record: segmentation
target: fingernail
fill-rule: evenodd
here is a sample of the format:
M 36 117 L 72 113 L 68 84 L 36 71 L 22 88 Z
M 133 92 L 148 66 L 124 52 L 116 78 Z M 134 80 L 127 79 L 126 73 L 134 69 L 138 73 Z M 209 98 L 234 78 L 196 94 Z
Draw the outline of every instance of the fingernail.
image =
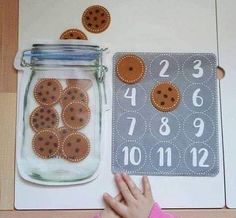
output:
M 103 195 L 104 197 L 108 197 L 109 196 L 108 193 L 104 193 Z
M 118 172 L 115 176 L 116 179 L 119 180 L 121 179 L 121 176 Z
M 127 175 L 128 174 L 124 172 L 123 174 L 122 172 L 122 176 L 126 177 Z

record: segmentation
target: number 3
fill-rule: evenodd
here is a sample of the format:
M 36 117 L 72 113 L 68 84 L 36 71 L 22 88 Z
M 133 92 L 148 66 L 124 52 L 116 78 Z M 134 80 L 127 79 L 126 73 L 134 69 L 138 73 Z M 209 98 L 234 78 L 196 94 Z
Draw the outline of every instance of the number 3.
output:
M 193 66 L 193 70 L 194 69 L 199 71 L 196 73 L 191 74 L 194 76 L 192 77 L 198 78 L 202 77 L 204 72 L 201 66 L 202 63 L 201 60 L 196 60 L 192 63 L 196 64 Z

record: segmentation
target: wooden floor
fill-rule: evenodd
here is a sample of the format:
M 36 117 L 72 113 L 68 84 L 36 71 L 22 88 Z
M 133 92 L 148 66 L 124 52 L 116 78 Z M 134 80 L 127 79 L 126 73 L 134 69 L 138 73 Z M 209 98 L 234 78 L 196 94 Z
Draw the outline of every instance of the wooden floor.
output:
M 16 91 L 17 75 L 13 67 L 13 61 L 17 50 L 18 32 L 18 0 L 0 0 L 0 218 L 11 218 L 15 217 L 20 218 L 56 218 L 60 217 L 71 218 L 76 218 L 80 217 L 87 218 L 91 216 L 97 212 L 92 210 L 88 211 L 81 210 L 63 211 L 14 211 L 14 192 L 15 148 L 15 131 L 16 109 Z M 173 212 L 179 217 L 185 218 L 189 217 L 194 218 L 236 218 L 236 210 L 222 209 L 214 209 L 210 210 L 174 210 Z

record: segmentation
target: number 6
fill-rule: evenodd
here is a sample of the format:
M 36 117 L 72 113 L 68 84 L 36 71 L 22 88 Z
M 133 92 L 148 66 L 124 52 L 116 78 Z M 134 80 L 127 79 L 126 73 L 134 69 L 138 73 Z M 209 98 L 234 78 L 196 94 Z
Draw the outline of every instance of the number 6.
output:
M 203 99 L 200 95 L 199 97 L 199 92 L 202 90 L 199 88 L 195 90 L 193 94 L 192 99 L 193 105 L 197 107 L 201 107 L 203 104 Z

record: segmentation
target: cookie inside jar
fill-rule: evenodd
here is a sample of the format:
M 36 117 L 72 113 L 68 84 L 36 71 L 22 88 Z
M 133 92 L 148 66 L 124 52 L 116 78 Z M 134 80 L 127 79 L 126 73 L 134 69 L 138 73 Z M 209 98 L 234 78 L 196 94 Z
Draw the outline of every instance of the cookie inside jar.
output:
M 30 114 L 29 122 L 32 129 L 35 133 L 32 142 L 32 147 L 34 152 L 38 157 L 43 159 L 60 158 L 73 163 L 77 163 L 85 159 L 89 155 L 90 149 L 90 140 L 86 133 L 82 133 L 85 128 L 89 125 L 91 114 L 89 102 L 89 95 L 88 93 L 92 86 L 92 81 L 89 79 L 69 79 L 65 81 L 57 79 L 47 78 L 43 79 L 39 79 L 34 86 L 34 98 L 38 105 Z

